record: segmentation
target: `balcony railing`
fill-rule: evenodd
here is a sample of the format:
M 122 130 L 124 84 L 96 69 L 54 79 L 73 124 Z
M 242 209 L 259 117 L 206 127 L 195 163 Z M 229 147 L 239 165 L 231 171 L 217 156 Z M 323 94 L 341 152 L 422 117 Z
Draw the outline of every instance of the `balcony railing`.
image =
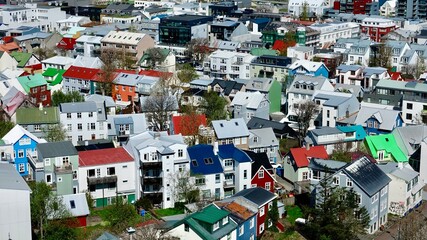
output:
M 100 177 L 87 177 L 87 181 L 89 185 L 105 184 L 109 183 L 113 183 L 117 182 L 117 176 L 113 175 L 112 176 Z
M 224 181 L 224 188 L 230 188 L 235 186 L 234 179 L 230 180 L 228 180 Z
M 63 174 L 72 173 L 72 165 L 70 164 L 65 165 L 61 166 L 56 166 L 54 163 L 54 171 L 57 173 L 61 174 L 61 173 Z

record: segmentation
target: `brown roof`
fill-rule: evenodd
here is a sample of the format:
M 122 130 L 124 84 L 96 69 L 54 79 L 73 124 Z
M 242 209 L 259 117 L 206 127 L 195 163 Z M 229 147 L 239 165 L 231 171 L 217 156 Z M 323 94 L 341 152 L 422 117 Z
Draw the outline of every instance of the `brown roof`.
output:
M 231 202 L 215 202 L 215 205 L 222 208 L 222 209 L 226 210 L 234 215 L 235 215 L 244 220 L 246 220 L 253 216 L 255 213 L 250 210 L 247 208 L 233 201 Z

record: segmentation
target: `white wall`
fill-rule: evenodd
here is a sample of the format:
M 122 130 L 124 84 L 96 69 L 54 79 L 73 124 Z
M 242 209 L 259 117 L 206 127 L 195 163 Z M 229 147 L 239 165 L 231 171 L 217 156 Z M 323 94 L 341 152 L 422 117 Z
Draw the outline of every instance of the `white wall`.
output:
M 73 145 L 77 145 L 78 136 L 82 136 L 82 140 L 92 140 L 92 134 L 94 134 L 96 139 L 105 139 L 108 137 L 107 130 L 107 121 L 98 121 L 97 112 L 93 112 L 93 117 L 89 117 L 89 112 L 81 112 L 82 117 L 77 119 L 77 113 L 71 113 L 71 119 L 67 119 L 67 113 L 60 113 L 60 120 L 67 132 L 67 136 L 71 137 L 70 141 L 72 141 Z M 89 129 L 88 131 L 88 123 L 90 126 L 93 122 L 95 125 L 95 130 Z M 82 130 L 78 130 L 78 124 L 82 124 Z M 68 124 L 71 124 L 72 128 L 70 132 L 68 129 Z
M 26 240 L 27 239 L 31 239 L 31 224 L 30 201 L 30 191 L 24 191 L 4 189 L 0 189 L 0 239 L 18 239 Z

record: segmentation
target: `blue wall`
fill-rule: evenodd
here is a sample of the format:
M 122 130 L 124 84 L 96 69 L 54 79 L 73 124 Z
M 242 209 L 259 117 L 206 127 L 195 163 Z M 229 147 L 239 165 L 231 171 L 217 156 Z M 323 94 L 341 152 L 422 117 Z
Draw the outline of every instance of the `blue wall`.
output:
M 244 222 L 238 226 L 236 233 L 237 237 L 237 240 L 246 240 L 250 239 L 250 236 L 253 235 L 255 240 L 256 238 L 256 231 L 257 227 L 256 216 L 257 216 L 255 213 L 255 215 L 250 218 L 249 218 Z M 239 234 L 239 230 L 242 225 L 244 226 L 244 232 L 240 237 Z M 250 223 L 251 219 L 254 219 L 254 225 L 252 229 L 250 229 Z
M 366 121 L 366 125 L 365 129 L 368 135 L 376 135 L 381 134 L 390 133 L 394 128 L 390 131 L 382 129 L 380 129 L 372 127 L 368 127 L 368 123 L 371 122 L 372 122 L 372 126 L 374 126 L 374 122 L 377 122 L 379 127 L 380 128 L 381 128 L 381 124 L 378 122 L 376 118 L 372 118 L 372 117 Z M 401 127 L 403 124 L 403 120 L 401 116 L 400 115 L 396 118 L 395 123 L 395 128 L 397 127 Z
M 300 70 L 304 70 L 305 72 L 305 74 L 316 76 L 322 76 L 328 78 L 329 76 L 329 72 L 327 68 L 323 65 L 321 65 L 315 72 L 311 72 L 307 70 L 301 66 L 300 66 L 295 69 L 290 70 L 289 73 L 291 75 L 296 75 L 298 69 Z
M 23 135 L 19 140 L 13 144 L 13 146 L 15 154 L 15 165 L 16 169 L 21 175 L 22 176 L 26 176 L 29 174 L 28 163 L 27 154 L 27 150 L 31 151 L 35 151 L 36 150 L 37 142 L 32 139 L 26 135 Z M 29 138 L 30 140 L 29 144 L 24 145 L 20 145 L 20 140 L 25 138 Z M 19 164 L 24 164 L 24 172 L 19 172 Z M 19 157 L 19 150 L 23 150 L 23 157 Z

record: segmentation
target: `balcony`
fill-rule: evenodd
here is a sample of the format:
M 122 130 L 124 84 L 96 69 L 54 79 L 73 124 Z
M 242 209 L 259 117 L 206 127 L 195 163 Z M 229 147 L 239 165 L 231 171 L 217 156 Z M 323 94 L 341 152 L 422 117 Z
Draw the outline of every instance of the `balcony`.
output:
M 233 165 L 229 166 L 226 166 L 225 164 L 224 168 L 224 172 L 233 172 L 234 170 L 234 169 Z
M 162 162 L 159 160 L 153 161 L 149 161 L 143 160 L 145 161 L 141 161 L 141 169 L 147 170 L 150 169 L 161 169 L 162 167 Z
M 120 130 L 118 135 L 119 137 L 122 136 L 129 136 L 130 134 L 130 130 Z
M 234 179 L 229 179 L 231 180 L 225 180 L 224 183 L 224 188 L 234 188 L 235 186 L 235 184 Z
M 112 183 L 116 183 L 117 181 L 117 176 L 113 175 L 112 176 L 100 177 L 87 177 L 87 181 L 89 185 L 105 184 Z
M 55 173 L 60 174 L 71 174 L 73 169 L 72 170 L 72 166 L 71 164 L 67 164 L 62 166 L 56 166 L 54 163 L 54 169 Z

